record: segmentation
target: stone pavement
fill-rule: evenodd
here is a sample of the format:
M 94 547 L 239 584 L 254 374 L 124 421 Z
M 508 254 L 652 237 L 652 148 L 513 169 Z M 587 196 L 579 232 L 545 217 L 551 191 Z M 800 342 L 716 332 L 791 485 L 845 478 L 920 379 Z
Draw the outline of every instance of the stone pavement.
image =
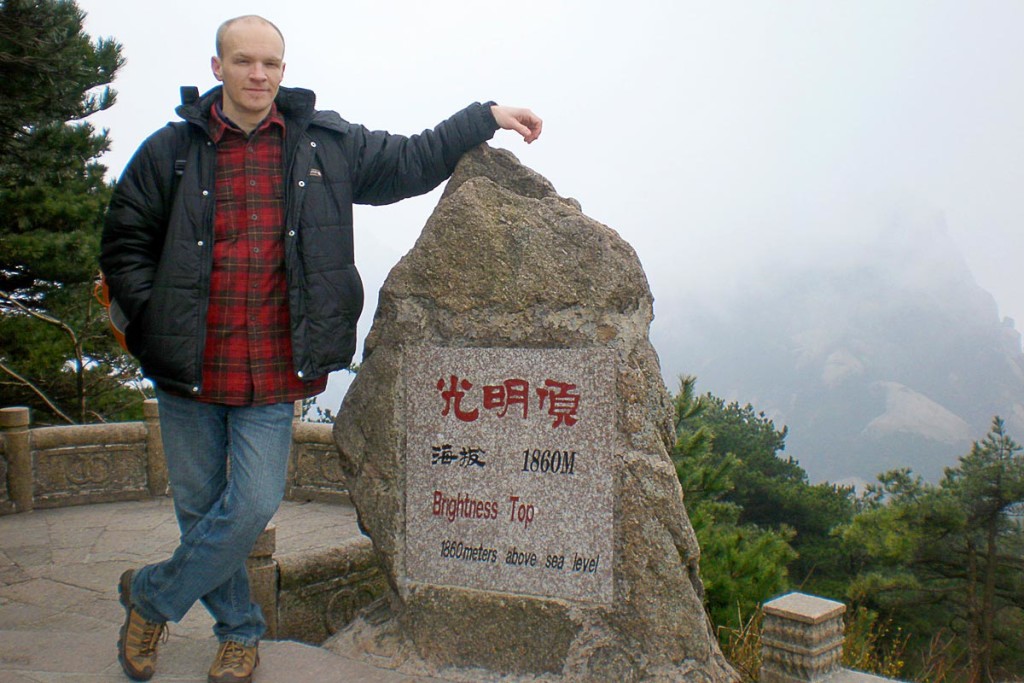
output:
M 116 659 L 116 640 L 125 613 L 117 600 L 116 582 L 123 570 L 167 557 L 175 547 L 178 533 L 169 497 L 143 501 L 89 505 L 0 516 L 0 683 L 123 683 L 127 681 Z M 258 683 L 303 681 L 409 683 L 420 679 L 374 668 L 315 647 L 291 641 L 266 641 L 260 645 L 261 662 L 254 680 Z M 285 502 L 272 522 L 277 526 L 277 557 L 297 552 L 333 547 L 359 533 L 353 508 L 341 505 Z M 158 671 L 152 681 L 203 681 L 218 644 L 211 633 L 212 619 L 201 605 L 195 606 L 179 624 L 171 624 L 171 638 L 161 647 Z

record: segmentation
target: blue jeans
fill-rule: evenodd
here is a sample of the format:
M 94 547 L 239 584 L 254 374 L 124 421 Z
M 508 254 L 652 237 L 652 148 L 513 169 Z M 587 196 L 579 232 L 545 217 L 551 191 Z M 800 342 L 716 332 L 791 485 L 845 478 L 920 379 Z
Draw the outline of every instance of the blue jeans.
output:
M 132 602 L 139 613 L 150 622 L 179 621 L 199 599 L 216 620 L 214 631 L 220 641 L 234 641 L 247 646 L 255 646 L 267 627 L 259 606 L 251 602 L 245 561 L 258 537 L 277 510 L 284 494 L 292 431 L 293 403 L 248 407 L 235 407 L 203 403 L 157 390 L 162 438 L 176 513 L 181 533 L 180 544 L 168 560 L 138 569 L 131 585 Z

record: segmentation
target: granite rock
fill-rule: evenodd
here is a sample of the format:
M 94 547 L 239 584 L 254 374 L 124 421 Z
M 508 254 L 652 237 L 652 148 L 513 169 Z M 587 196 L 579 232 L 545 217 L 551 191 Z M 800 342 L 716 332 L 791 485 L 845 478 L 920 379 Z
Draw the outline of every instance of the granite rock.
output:
M 383 286 L 361 368 L 345 399 L 333 429 L 343 473 L 362 528 L 372 540 L 391 591 L 325 645 L 336 652 L 411 673 L 455 680 L 733 681 L 738 678 L 722 656 L 703 608 L 698 566 L 699 551 L 668 452 L 673 442 L 673 410 L 648 333 L 653 314 L 653 299 L 636 253 L 614 230 L 584 215 L 576 201 L 559 196 L 546 179 L 520 164 L 511 153 L 484 145 L 465 155 L 413 249 L 392 270 Z M 615 405 L 610 478 L 613 490 L 612 602 L 596 603 L 413 582 L 405 575 L 406 409 L 403 380 L 413 350 L 424 347 L 448 349 L 566 349 L 607 351 Z

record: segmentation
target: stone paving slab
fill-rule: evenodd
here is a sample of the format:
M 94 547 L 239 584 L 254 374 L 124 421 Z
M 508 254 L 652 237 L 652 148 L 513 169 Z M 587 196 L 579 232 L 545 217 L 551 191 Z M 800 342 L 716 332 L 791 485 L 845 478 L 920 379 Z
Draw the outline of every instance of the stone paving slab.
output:
M 124 683 L 130 680 L 124 675 L 116 661 L 107 655 L 114 647 L 108 634 L 81 635 L 41 634 L 26 632 L 12 633 L 0 631 L 0 683 Z M 428 683 L 431 679 L 405 676 L 391 671 L 376 669 L 333 654 L 323 649 L 291 641 L 267 641 L 260 644 L 261 661 L 254 677 L 256 683 L 286 683 L 310 681 L 348 683 L 356 682 L 391 683 Z M 178 641 L 173 639 L 161 647 L 158 673 L 151 680 L 155 683 L 189 683 L 206 680 L 207 669 L 217 649 L 216 642 Z M 46 660 L 29 654 L 35 650 L 32 638 L 45 637 L 49 643 L 67 653 L 62 661 Z
M 90 505 L 28 512 L 0 517 L 0 683 L 122 683 L 127 680 L 116 660 L 116 639 L 124 613 L 117 599 L 116 582 L 124 569 L 165 558 L 176 546 L 178 534 L 170 498 L 158 498 L 150 500 Z M 261 644 L 261 663 L 254 680 L 260 683 L 296 681 L 410 683 L 429 680 L 377 669 L 318 648 L 291 641 L 266 641 Z M 335 547 L 359 533 L 355 513 L 351 506 L 322 503 L 285 502 L 273 520 L 277 528 L 277 557 Z M 161 647 L 159 670 L 153 682 L 206 681 L 206 671 L 218 647 L 211 631 L 213 620 L 199 604 L 179 624 L 170 624 L 171 639 Z

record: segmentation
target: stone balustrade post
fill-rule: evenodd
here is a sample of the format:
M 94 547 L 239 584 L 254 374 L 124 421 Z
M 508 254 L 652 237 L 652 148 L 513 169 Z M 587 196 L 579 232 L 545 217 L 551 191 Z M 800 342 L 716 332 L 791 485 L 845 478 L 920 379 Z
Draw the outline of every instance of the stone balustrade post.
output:
M 276 638 L 278 630 L 278 567 L 273 555 L 276 549 L 276 527 L 272 524 L 268 524 L 267 528 L 261 533 L 246 561 L 250 585 L 251 598 L 262 610 L 267 627 L 265 637 L 269 639 Z
M 146 463 L 148 491 L 151 496 L 161 496 L 167 494 L 168 486 L 168 476 L 163 446 L 159 416 L 159 405 L 157 399 L 146 399 L 143 403 L 144 422 L 146 429 Z
M 33 494 L 34 490 L 29 427 L 30 421 L 30 410 L 26 407 L 0 408 L 0 424 L 6 443 L 6 454 L 8 467 L 6 484 L 11 500 L 17 512 L 25 512 L 33 509 Z
M 800 593 L 790 593 L 765 604 L 762 634 L 762 667 L 760 680 L 764 683 L 797 683 L 820 681 L 840 670 L 844 632 L 842 616 L 847 608 L 842 603 Z
M 298 471 L 298 463 L 299 445 L 296 440 L 298 428 L 301 423 L 302 409 L 302 400 L 293 402 L 292 437 L 289 460 L 286 475 L 286 486 L 285 499 L 291 499 Z

